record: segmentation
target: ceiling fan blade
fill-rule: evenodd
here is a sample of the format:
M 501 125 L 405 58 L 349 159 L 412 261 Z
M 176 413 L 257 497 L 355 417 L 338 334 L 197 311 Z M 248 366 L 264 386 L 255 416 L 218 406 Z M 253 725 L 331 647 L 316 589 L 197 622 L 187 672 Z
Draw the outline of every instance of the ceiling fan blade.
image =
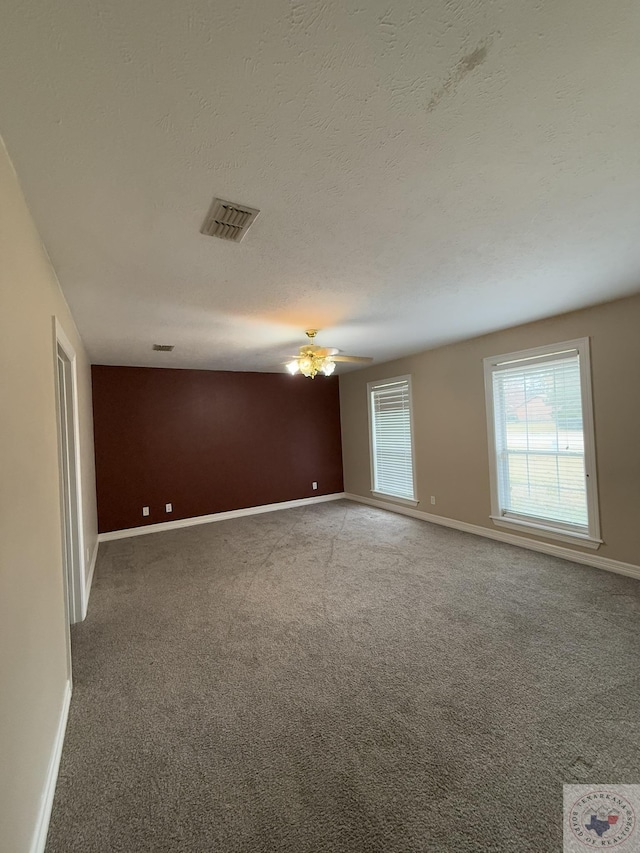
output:
M 364 363 L 369 363 L 373 361 L 373 357 L 364 357 L 344 355 L 335 355 L 337 356 L 332 356 L 332 360 L 336 362 Z
M 315 353 L 317 355 L 322 357 L 331 356 L 337 355 L 340 351 L 336 348 L 318 348 Z

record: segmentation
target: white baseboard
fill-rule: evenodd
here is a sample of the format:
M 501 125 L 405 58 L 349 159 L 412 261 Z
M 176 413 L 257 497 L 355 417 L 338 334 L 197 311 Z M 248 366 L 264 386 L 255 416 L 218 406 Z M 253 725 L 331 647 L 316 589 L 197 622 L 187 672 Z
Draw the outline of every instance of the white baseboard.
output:
M 640 566 L 615 560 L 590 553 L 586 553 L 569 548 L 508 533 L 428 513 L 409 507 L 349 493 L 344 493 L 346 499 L 416 518 L 421 520 L 514 545 L 526 549 L 544 553 L 581 564 L 632 577 L 640 580 Z
M 226 520 L 274 511 L 304 506 L 322 502 L 338 500 L 345 497 L 345 492 L 330 494 L 252 507 L 177 520 L 147 525 L 139 527 L 107 532 L 99 534 L 98 541 L 102 542 L 159 532 L 167 531 L 197 525 Z
M 67 723 L 72 690 L 69 680 L 66 685 L 56 734 L 52 749 L 44 787 L 41 797 L 40 806 L 30 848 L 30 853 L 44 853 L 58 774 Z
M 92 585 L 97 558 L 99 543 L 97 538 L 93 550 L 91 557 L 88 571 L 86 575 L 84 593 L 83 606 L 82 621 L 86 618 L 88 608 L 88 604 Z

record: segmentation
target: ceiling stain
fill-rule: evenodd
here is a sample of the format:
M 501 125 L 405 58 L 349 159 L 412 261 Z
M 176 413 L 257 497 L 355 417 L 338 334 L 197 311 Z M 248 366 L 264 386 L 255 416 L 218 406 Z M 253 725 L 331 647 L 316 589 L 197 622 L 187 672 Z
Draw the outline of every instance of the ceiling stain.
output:
M 472 52 L 464 56 L 455 66 L 443 84 L 435 91 L 427 105 L 427 112 L 431 112 L 438 105 L 445 95 L 451 94 L 455 91 L 462 80 L 477 67 L 484 62 L 487 56 L 490 45 L 490 41 L 483 41 Z
M 384 46 L 384 54 L 394 49 L 396 45 L 398 37 L 397 32 L 397 26 L 391 15 L 390 11 L 378 20 L 378 27 Z

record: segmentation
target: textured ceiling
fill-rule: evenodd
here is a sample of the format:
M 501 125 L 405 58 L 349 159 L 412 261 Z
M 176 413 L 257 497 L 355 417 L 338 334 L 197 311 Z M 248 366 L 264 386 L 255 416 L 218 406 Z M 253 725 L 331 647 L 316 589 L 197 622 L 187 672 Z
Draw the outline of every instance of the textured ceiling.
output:
M 640 290 L 640 114 L 638 110 L 640 7 L 636 0 L 432 0 L 425 2 L 362 0 L 182 0 L 4 0 L 0 36 L 0 127 L 54 266 L 94 363 L 272 370 L 303 341 L 304 327 L 320 326 L 319 342 L 379 360 L 613 298 Z M 260 208 L 262 213 L 241 245 L 202 236 L 198 232 L 214 195 Z M 151 352 L 154 342 L 176 344 L 172 354 Z

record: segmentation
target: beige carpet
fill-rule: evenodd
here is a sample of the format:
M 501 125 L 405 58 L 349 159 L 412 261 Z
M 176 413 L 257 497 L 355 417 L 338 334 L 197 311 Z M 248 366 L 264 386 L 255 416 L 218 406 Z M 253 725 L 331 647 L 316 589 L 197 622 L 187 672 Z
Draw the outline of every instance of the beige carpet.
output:
M 341 501 L 101 544 L 88 619 L 73 630 L 74 692 L 47 848 L 48 853 L 183 851 L 194 853 L 456 852 L 543 853 L 561 850 L 562 782 L 640 783 L 639 582 L 348 502 Z

